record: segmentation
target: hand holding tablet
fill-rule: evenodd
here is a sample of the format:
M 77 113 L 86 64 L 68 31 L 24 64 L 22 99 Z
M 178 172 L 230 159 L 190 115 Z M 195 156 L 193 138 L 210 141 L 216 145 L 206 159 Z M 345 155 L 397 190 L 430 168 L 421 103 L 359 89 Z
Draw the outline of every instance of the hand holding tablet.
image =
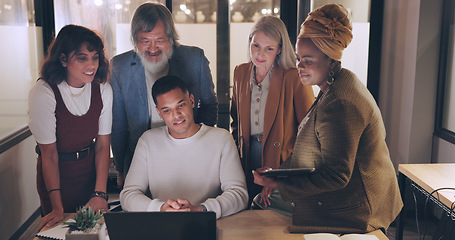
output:
M 312 173 L 315 171 L 315 168 L 303 168 L 283 169 L 275 169 L 267 168 L 264 168 L 256 170 L 261 176 L 272 177 L 285 177 L 290 176 L 307 174 Z

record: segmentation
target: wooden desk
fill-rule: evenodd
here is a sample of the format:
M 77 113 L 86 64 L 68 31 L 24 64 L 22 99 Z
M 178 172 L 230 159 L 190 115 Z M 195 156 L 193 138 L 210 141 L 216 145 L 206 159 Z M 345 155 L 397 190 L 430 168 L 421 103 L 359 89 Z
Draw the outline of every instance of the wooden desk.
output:
M 282 214 L 280 214 L 271 210 L 246 210 L 228 217 L 222 218 L 217 221 L 217 226 L 219 230 L 219 235 L 218 240 L 248 240 L 253 239 L 270 240 L 274 240 L 278 239 L 282 240 L 295 239 L 303 240 L 303 234 L 297 234 L 289 233 L 288 227 L 291 223 L 291 218 Z M 388 238 L 379 230 L 367 234 L 377 236 L 379 240 L 388 240 Z
M 283 240 L 289 240 L 296 239 L 303 240 L 303 234 L 293 234 L 288 232 L 288 227 L 291 222 L 291 218 L 287 216 L 278 213 L 271 210 L 246 210 L 237 214 L 217 220 L 218 234 L 218 240 L 249 240 L 253 239 L 270 240 L 274 240 L 278 239 Z M 379 230 L 367 234 L 377 236 L 379 240 L 390 240 Z M 66 219 L 73 215 L 70 214 L 65 214 Z M 35 240 L 42 240 L 39 238 L 35 237 Z
M 429 199 L 435 203 L 445 211 L 450 212 L 450 208 L 455 199 L 455 191 L 451 190 L 440 190 L 429 196 L 433 191 L 443 188 L 455 188 L 455 164 L 399 164 L 399 181 L 401 196 L 403 200 L 404 204 L 406 204 L 405 194 L 406 190 L 406 181 L 410 182 L 416 189 L 421 190 L 423 194 L 429 197 Z M 402 240 L 405 215 L 404 207 L 398 218 L 396 233 L 396 240 Z

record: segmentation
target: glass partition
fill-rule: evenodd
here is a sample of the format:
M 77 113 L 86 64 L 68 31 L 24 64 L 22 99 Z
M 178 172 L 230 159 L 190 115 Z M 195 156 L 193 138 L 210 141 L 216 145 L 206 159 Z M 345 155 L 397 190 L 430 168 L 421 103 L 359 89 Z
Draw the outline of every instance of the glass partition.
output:
M 75 24 L 84 26 L 92 29 L 98 31 L 103 38 L 107 55 L 110 59 L 115 55 L 132 49 L 130 38 L 130 24 L 131 18 L 136 8 L 141 4 L 148 1 L 142 0 L 80 0 L 76 1 L 70 0 L 54 1 L 56 33 L 64 26 L 68 24 Z M 160 2 L 165 4 L 165 0 L 151 2 Z
M 212 78 L 216 89 L 217 70 L 216 65 L 217 61 L 216 50 L 216 28 L 217 6 L 217 1 L 209 0 L 189 0 L 185 1 L 173 1 L 172 6 L 173 11 L 172 11 L 176 26 L 177 31 L 180 37 L 180 44 L 196 46 L 204 50 L 204 53 L 210 63 L 210 67 Z
M 39 67 L 39 63 L 43 57 L 42 42 L 42 32 L 40 27 L 36 27 L 35 25 L 33 0 L 1 0 L 0 5 L 0 44 L 0 48 L 2 53 L 2 57 L 0 61 L 0 82 L 2 86 L 0 90 L 0 140 L 4 139 L 21 129 L 27 126 L 28 122 L 27 111 L 27 101 L 29 91 L 38 77 Z
M 142 0 L 109 0 L 105 1 L 83 0 L 75 1 L 67 0 L 55 1 L 55 20 L 57 33 L 64 26 L 68 24 L 76 24 L 86 26 L 99 32 L 103 37 L 108 57 L 109 59 L 116 55 L 133 49 L 130 33 L 130 22 L 135 9 L 141 4 L 148 1 Z M 176 23 L 176 27 L 180 37 L 181 44 L 198 46 L 204 50 L 206 56 L 210 62 L 210 66 L 215 84 L 216 80 L 216 8 L 217 6 L 216 1 L 195 1 L 173 1 L 173 15 Z M 151 2 L 160 2 L 165 5 L 164 0 Z
M 437 93 L 437 95 L 435 129 L 435 136 L 439 137 L 455 145 L 455 102 L 454 98 L 455 88 L 455 46 L 454 48 L 455 40 L 455 22 L 454 17 L 455 9 L 455 5 L 454 1 L 448 0 L 444 0 L 443 3 L 441 21 L 441 34 L 439 58 L 439 71 Z
M 446 73 L 443 78 L 444 84 L 442 107 L 443 105 L 442 116 L 442 128 L 448 130 L 452 136 L 452 139 L 455 132 L 455 102 L 454 98 L 455 88 L 455 50 L 454 46 L 455 42 L 455 33 L 454 28 L 455 26 L 453 18 L 455 12 L 455 8 L 453 4 L 446 11 L 450 13 L 451 18 L 445 18 L 450 20 L 445 23 L 447 32 L 445 41 L 446 55 L 445 59 L 442 59 L 446 62 L 445 65 Z

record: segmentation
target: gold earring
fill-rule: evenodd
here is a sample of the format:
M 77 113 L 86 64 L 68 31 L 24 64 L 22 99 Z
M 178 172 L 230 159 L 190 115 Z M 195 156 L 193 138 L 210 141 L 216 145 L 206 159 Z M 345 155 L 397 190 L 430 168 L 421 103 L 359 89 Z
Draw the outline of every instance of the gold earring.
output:
M 333 69 L 334 67 L 333 62 L 330 66 L 329 79 L 327 81 L 328 85 L 331 85 L 334 81 L 334 73 Z

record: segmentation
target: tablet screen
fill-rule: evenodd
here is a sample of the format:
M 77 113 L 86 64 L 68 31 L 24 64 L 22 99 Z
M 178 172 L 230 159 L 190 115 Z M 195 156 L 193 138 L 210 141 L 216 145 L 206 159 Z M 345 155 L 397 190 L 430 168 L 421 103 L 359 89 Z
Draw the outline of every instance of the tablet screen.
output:
M 315 171 L 315 168 L 295 168 L 293 169 L 268 169 L 263 171 L 265 172 L 258 172 L 260 175 L 270 177 L 276 176 L 277 177 L 284 177 L 294 175 L 299 175 L 311 173 Z

